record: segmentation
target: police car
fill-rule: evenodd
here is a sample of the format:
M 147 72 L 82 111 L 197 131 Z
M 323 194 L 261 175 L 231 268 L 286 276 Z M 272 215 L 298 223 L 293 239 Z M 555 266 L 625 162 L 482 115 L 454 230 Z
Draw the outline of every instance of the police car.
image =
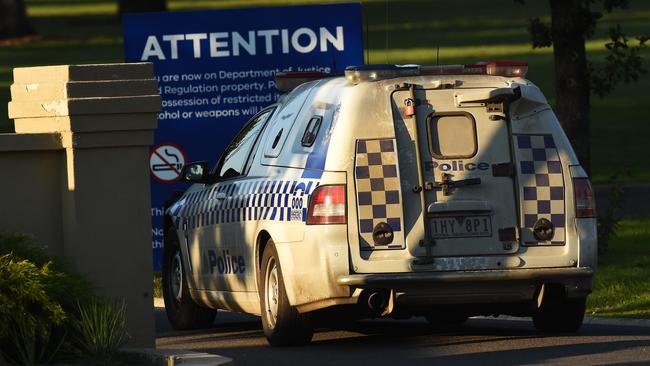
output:
M 278 88 L 291 91 L 247 122 L 213 169 L 204 162 L 188 164 L 182 172 L 184 181 L 195 183 L 166 210 L 163 276 L 165 305 L 169 320 L 178 330 L 212 325 L 217 308 L 260 315 L 270 345 L 297 345 L 311 341 L 315 316 L 328 308 L 370 317 L 424 317 L 434 325 L 462 324 L 469 316 L 506 314 L 531 317 L 538 331 L 577 331 L 582 324 L 586 297 L 592 290 L 597 258 L 595 206 L 591 185 L 541 90 L 525 78 L 527 63 L 499 61 L 464 65 L 427 66 L 369 65 L 348 68 L 342 76 L 331 77 L 312 72 L 277 75 Z

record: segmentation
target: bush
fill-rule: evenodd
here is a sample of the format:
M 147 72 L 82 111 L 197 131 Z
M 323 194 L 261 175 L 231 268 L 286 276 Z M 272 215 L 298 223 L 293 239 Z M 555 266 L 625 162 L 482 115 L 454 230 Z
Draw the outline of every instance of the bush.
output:
M 46 248 L 35 244 L 30 237 L 24 234 L 9 233 L 0 231 L 0 255 L 7 254 L 11 254 L 15 259 L 27 261 L 31 263 L 37 268 L 43 268 L 47 267 L 49 275 L 42 278 L 47 294 L 55 301 L 59 303 L 66 312 L 70 312 L 74 310 L 78 301 L 84 301 L 92 297 L 92 289 L 88 281 L 83 277 L 71 271 L 66 263 L 58 259 L 50 259 L 46 252 Z
M 46 247 L 35 245 L 30 236 L 24 234 L 4 232 L 0 230 L 0 254 L 5 254 L 12 253 L 15 257 L 27 260 L 40 267 L 50 260 L 46 252 Z
M 60 262 L 49 259 L 44 248 L 35 245 L 27 235 L 0 233 L 0 354 L 13 363 L 28 365 L 47 363 L 55 359 L 60 349 L 71 350 L 66 341 L 66 336 L 71 314 L 75 311 L 77 302 L 86 302 L 92 295 L 90 286 L 84 278 L 69 271 Z
M 0 338 L 6 338 L 9 334 L 9 326 L 22 316 L 21 322 L 29 328 L 35 328 L 40 324 L 61 325 L 65 319 L 65 313 L 61 305 L 47 293 L 46 282 L 51 282 L 50 278 L 53 274 L 50 261 L 39 268 L 29 261 L 17 259 L 13 254 L 0 255 L 0 303 L 4 305 L 0 307 Z
M 17 259 L 13 254 L 0 255 L 0 305 L 0 338 L 0 346 L 6 357 L 16 363 L 29 365 L 49 362 L 55 355 L 46 351 L 52 349 L 50 343 L 50 336 L 63 326 L 66 316 L 61 304 L 48 293 L 48 283 L 54 282 L 53 278 L 60 275 L 51 268 L 53 263 L 47 262 L 40 268 L 26 260 Z M 58 349 L 58 345 L 53 348 Z
M 126 305 L 124 301 L 112 301 L 94 297 L 89 284 L 84 278 L 66 269 L 66 265 L 59 260 L 53 260 L 49 258 L 44 247 L 35 245 L 28 235 L 7 233 L 0 231 L 0 365 L 5 361 L 21 365 L 47 364 L 53 361 L 68 361 L 73 358 L 86 357 L 93 364 L 104 364 L 109 362 L 113 354 L 128 338 L 126 331 Z

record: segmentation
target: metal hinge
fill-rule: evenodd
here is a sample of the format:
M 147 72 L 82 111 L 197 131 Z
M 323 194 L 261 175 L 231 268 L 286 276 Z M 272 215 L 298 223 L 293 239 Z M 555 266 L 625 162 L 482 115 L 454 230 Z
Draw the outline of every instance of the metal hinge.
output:
M 487 102 L 486 105 L 486 109 L 488 113 L 494 113 L 498 112 L 499 113 L 503 113 L 504 109 L 504 105 L 503 102 Z
M 392 88 L 396 91 L 402 91 L 409 90 L 412 85 L 413 84 L 408 83 L 404 82 L 406 83 L 399 84 L 395 84 Z
M 511 162 L 507 162 L 509 163 L 504 163 L 492 164 L 492 175 L 495 177 L 514 177 L 516 174 L 515 164 Z

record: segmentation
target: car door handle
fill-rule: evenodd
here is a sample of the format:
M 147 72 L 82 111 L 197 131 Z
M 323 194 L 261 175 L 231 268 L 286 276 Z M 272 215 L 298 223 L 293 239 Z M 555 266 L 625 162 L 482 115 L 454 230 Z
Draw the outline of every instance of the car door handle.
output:
M 220 192 L 216 194 L 215 198 L 218 200 L 224 200 L 227 196 L 224 192 Z

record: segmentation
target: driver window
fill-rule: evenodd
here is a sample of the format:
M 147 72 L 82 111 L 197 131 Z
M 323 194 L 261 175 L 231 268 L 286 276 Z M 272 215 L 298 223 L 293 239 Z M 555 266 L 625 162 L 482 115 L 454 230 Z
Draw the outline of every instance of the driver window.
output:
M 248 157 L 252 149 L 259 134 L 263 128 L 264 124 L 271 114 L 271 110 L 261 114 L 248 122 L 228 147 L 224 153 L 222 163 L 218 173 L 219 178 L 230 178 L 238 176 L 243 173 Z

